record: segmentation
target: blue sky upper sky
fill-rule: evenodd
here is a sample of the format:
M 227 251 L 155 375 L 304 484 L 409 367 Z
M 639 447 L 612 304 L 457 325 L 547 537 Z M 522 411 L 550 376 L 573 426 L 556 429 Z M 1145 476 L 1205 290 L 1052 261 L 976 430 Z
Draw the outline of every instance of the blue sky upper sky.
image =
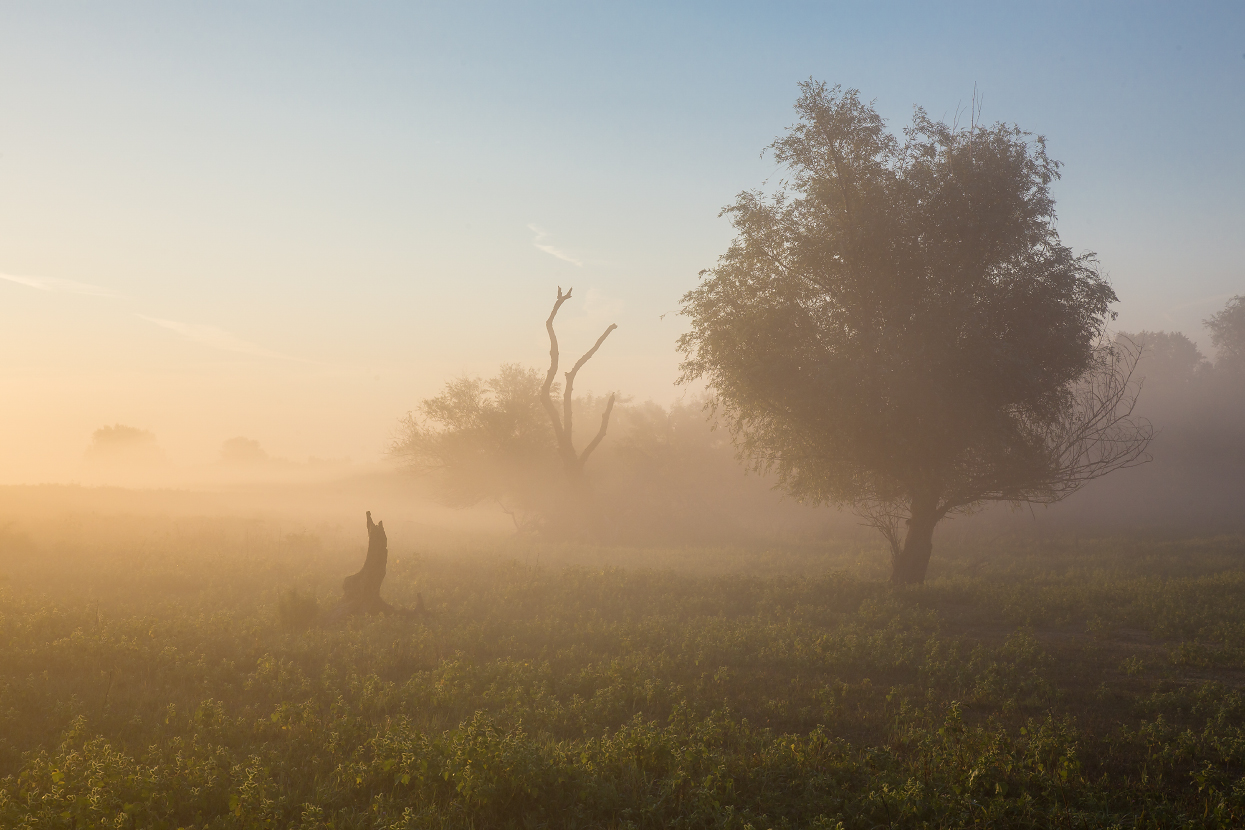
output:
M 576 287 L 559 328 L 567 351 L 581 351 L 612 321 L 620 327 L 585 371 L 579 387 L 669 401 L 675 398 L 677 301 L 726 247 L 731 232 L 719 208 L 778 172 L 761 150 L 791 122 L 798 81 L 811 77 L 860 89 L 899 130 L 916 104 L 947 119 L 969 104 L 976 84 L 987 121 L 1003 120 L 1047 136 L 1051 154 L 1066 164 L 1056 192 L 1064 241 L 1098 254 L 1120 297 L 1119 328 L 1183 330 L 1209 350 L 1200 322 L 1245 284 L 1245 3 L 814 3 L 718 4 L 30 3 L 0 5 L 0 275 L 1 480 L 70 479 L 93 429 L 114 421 L 151 429 L 173 458 L 208 461 L 229 436 L 248 435 L 277 455 L 378 458 L 397 418 L 453 375 L 491 372 L 504 360 L 542 365 L 547 348 L 542 325 L 558 285 Z

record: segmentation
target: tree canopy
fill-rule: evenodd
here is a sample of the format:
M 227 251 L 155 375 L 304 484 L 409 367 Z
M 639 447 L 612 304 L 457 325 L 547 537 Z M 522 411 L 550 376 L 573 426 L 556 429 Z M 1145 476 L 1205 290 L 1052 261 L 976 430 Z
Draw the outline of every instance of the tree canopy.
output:
M 1050 186 L 1059 176 L 1059 163 L 1048 157 L 1044 139 L 1004 124 L 959 126 L 933 121 L 919 107 L 901 139 L 889 133 L 877 110 L 852 91 L 808 80 L 796 105 L 799 120 L 769 148 L 789 174 L 774 193 L 744 191 L 725 211 L 737 234 L 726 252 L 682 302 L 691 329 L 679 340 L 684 380 L 706 380 L 742 454 L 759 470 L 777 472 L 781 486 L 802 500 L 852 505 L 883 531 L 893 547 L 896 581 L 923 581 L 934 527 L 946 514 L 990 500 L 1054 502 L 1090 478 L 1139 459 L 1144 452 L 1146 431 L 1128 420 L 1131 354 L 1104 337 L 1116 296 L 1091 254 L 1074 254 L 1059 238 Z
M 1223 308 L 1205 321 L 1211 333 L 1212 344 L 1216 347 L 1218 354 L 1216 362 L 1222 369 L 1229 371 L 1245 371 L 1245 295 L 1238 295 L 1231 298 Z
M 416 412 L 409 413 L 400 423 L 400 432 L 389 453 L 415 472 L 438 473 L 438 490 L 445 503 L 463 508 L 491 499 L 510 511 L 526 508 L 535 494 L 544 492 L 546 480 L 556 471 L 555 443 L 539 397 L 543 379 L 537 370 L 506 363 L 494 378 L 463 377 L 447 383 L 441 394 L 423 401 Z

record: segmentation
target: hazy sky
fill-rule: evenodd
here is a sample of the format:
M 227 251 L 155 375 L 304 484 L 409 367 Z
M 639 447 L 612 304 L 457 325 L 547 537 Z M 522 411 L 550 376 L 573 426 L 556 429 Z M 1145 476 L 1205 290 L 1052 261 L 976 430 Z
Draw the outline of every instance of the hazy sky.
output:
M 576 288 L 559 327 L 566 352 L 580 353 L 610 321 L 620 326 L 581 376 L 579 388 L 673 401 L 679 300 L 730 241 L 719 208 L 776 172 L 760 151 L 791 122 L 798 81 L 810 77 L 859 88 L 899 130 L 916 104 L 949 119 L 979 89 L 987 121 L 1004 120 L 1047 136 L 1051 153 L 1066 164 L 1057 191 L 1061 234 L 1075 249 L 1097 251 L 1120 296 L 1118 327 L 1182 330 L 1210 349 L 1199 322 L 1245 285 L 1245 3 L 478 4 L 254 3 L 9 3 L 0 4 L 0 275 L 0 451 L 0 481 L 72 480 L 93 429 L 114 421 L 150 429 L 175 463 L 208 463 L 229 436 L 248 435 L 275 455 L 378 459 L 399 416 L 456 374 L 490 373 L 503 361 L 542 365 L 547 358 L 543 324 L 558 284 Z

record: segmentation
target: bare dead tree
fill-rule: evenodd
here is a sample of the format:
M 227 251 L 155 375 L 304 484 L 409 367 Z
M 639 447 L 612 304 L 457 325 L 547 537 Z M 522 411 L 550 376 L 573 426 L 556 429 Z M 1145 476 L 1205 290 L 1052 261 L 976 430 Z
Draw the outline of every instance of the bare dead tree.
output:
M 587 460 L 605 437 L 616 396 L 611 392 L 606 404 L 597 434 L 582 452 L 577 452 L 573 443 L 573 385 L 578 372 L 597 351 L 617 325 L 610 324 L 596 342 L 574 365 L 572 369 L 564 374 L 562 413 L 560 417 L 552 398 L 552 390 L 559 366 L 559 347 L 553 324 L 557 313 L 565 301 L 571 298 L 572 289 L 568 289 L 564 294 L 559 285 L 556 301 L 546 322 L 546 327 L 550 342 L 550 365 L 541 392 L 541 402 L 549 416 L 556 440 L 559 454 L 566 472 L 571 479 L 581 478 Z

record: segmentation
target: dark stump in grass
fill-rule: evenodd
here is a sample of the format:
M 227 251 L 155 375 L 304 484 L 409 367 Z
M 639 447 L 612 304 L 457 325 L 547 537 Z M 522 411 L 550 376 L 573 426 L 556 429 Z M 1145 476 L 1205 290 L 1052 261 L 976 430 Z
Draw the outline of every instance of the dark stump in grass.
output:
M 369 538 L 369 546 L 364 564 L 358 572 L 346 577 L 343 582 L 343 599 L 328 616 L 328 621 L 334 621 L 348 616 L 360 614 L 399 614 L 405 616 L 422 617 L 427 614 L 423 605 L 422 595 L 417 595 L 417 603 L 414 609 L 395 608 L 380 597 L 380 588 L 386 574 L 388 553 L 387 548 L 387 536 L 382 523 L 374 523 L 369 510 L 366 521 Z

